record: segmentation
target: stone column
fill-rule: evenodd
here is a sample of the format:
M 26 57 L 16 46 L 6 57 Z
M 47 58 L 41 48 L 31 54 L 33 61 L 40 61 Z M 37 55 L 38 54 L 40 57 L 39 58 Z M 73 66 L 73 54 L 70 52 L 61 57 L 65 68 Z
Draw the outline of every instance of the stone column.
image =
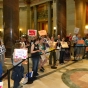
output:
M 48 2 L 48 34 L 51 35 L 52 33 L 52 24 L 51 26 L 52 22 L 51 11 L 51 2 Z
M 9 55 L 10 57 L 12 53 L 11 52 L 13 44 L 14 46 L 15 41 L 19 39 L 19 0 L 3 0 L 3 18 L 4 32 L 4 42 L 6 49 L 6 54 L 7 58 Z
M 37 15 L 37 6 L 34 6 L 34 29 L 37 30 L 38 30 L 38 26 Z
M 61 37 L 65 37 L 66 35 L 66 0 L 56 0 L 57 6 L 57 32 L 60 36 L 61 34 Z
M 72 36 L 74 34 L 75 22 L 75 1 L 73 0 L 67 0 L 66 3 L 66 27 L 67 35 L 70 33 L 72 33 Z
M 84 34 L 85 24 L 85 13 L 84 0 L 75 0 L 75 4 L 76 14 L 76 20 L 75 24 L 76 22 L 76 27 L 80 28 L 80 29 L 79 33 L 83 35 Z
M 31 15 L 32 11 L 32 7 L 29 6 L 31 5 L 27 5 L 27 29 L 31 29 L 32 21 L 31 22 L 32 16 L 31 18 L 32 13 Z
M 57 22 L 56 24 L 57 20 L 57 11 L 56 4 L 56 0 L 53 0 L 53 29 L 55 32 L 55 38 L 58 34 L 57 33 Z

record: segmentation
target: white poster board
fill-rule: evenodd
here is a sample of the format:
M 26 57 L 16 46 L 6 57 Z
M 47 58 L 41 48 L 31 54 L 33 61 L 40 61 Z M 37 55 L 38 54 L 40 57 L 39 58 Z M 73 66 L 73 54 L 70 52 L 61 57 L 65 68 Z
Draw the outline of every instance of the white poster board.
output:
M 3 88 L 3 82 L 0 82 L 0 88 Z
M 68 44 L 66 43 L 68 42 L 61 42 L 62 49 L 63 48 L 69 48 Z
M 31 29 L 29 29 L 28 32 L 28 36 L 37 36 L 37 30 Z
M 22 59 L 26 59 L 28 56 L 28 49 L 14 49 L 14 58 L 19 59 L 19 58 Z
M 77 34 L 78 34 L 78 33 L 80 29 L 76 27 L 75 26 L 74 33 Z

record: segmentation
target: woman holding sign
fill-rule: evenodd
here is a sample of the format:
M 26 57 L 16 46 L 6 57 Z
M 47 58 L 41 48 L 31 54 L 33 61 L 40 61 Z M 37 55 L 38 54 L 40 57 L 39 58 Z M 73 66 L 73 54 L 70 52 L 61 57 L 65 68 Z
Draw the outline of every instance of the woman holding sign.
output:
M 60 57 L 59 62 L 60 64 L 64 64 L 64 61 L 65 49 L 69 47 L 68 46 L 67 42 L 65 42 L 65 38 L 63 36 L 61 43 L 61 47 L 60 45 L 61 48 L 60 53 Z
M 23 77 L 24 73 L 24 67 L 22 66 L 23 65 L 18 63 L 20 63 L 22 60 L 22 58 L 18 57 L 16 59 L 15 55 L 15 51 L 13 54 L 13 66 L 16 66 L 14 69 L 13 69 L 11 78 L 14 82 L 14 84 L 13 88 L 19 88 L 20 86 L 20 82 Z M 16 43 L 15 45 L 15 49 L 21 49 L 22 45 L 21 43 Z M 20 64 L 18 66 L 17 65 L 16 67 L 17 64 Z
M 81 54 L 82 54 L 84 44 L 84 40 L 82 39 L 80 34 L 79 33 L 76 45 L 77 49 L 77 52 L 76 59 L 78 59 L 82 58 Z

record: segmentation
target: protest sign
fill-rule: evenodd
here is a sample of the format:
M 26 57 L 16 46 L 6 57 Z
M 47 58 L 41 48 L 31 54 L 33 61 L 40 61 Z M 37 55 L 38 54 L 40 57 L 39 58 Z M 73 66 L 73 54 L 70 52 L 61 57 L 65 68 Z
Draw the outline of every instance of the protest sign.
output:
M 77 44 L 84 44 L 84 40 L 79 40 L 78 39 Z
M 26 59 L 28 55 L 27 52 L 29 51 L 26 49 L 14 49 L 14 58 L 20 59 L 18 58 L 22 59 Z
M 62 49 L 63 48 L 68 48 L 68 46 L 67 42 L 61 42 Z
M 79 30 L 79 28 L 75 27 L 74 32 L 76 34 L 78 34 Z
M 38 31 L 38 32 L 40 36 L 44 35 L 48 35 L 47 34 L 46 30 L 42 30 Z
M 36 36 L 37 34 L 37 30 L 29 29 L 28 32 L 28 36 Z
M 3 82 L 0 82 L 0 88 L 3 88 Z

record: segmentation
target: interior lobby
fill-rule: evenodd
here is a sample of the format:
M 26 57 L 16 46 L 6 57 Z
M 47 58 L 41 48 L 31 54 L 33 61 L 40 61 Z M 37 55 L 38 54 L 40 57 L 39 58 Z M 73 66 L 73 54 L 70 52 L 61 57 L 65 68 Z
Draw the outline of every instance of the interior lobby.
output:
M 46 30 L 47 34 L 52 35 L 56 38 L 58 34 L 59 35 L 66 37 L 70 32 L 73 36 L 74 34 L 74 30 L 75 28 L 79 28 L 79 32 L 83 37 L 85 34 L 85 30 L 87 30 L 88 28 L 88 0 L 0 0 L 0 37 L 2 37 L 4 44 L 6 48 L 6 57 L 4 63 L 5 64 L 4 68 L 4 72 L 13 67 L 11 60 L 12 48 L 12 47 L 17 39 L 18 41 L 20 37 L 25 34 L 28 34 L 28 30 L 32 29 L 35 30 L 39 31 L 42 30 Z M 27 84 L 23 85 L 23 88 L 65 88 L 88 88 L 88 58 L 84 58 L 81 60 L 77 61 L 73 61 L 75 57 L 71 56 L 71 60 L 70 61 L 66 61 L 64 65 L 60 65 L 58 60 L 57 63 L 57 69 L 51 69 L 48 62 L 45 65 L 45 72 L 43 73 L 39 72 L 39 75 L 37 80 L 36 80 L 31 84 Z M 3 88 L 9 88 L 8 85 L 8 77 L 5 77 L 3 80 Z M 31 57 L 29 60 L 29 70 L 31 71 L 32 66 Z M 27 64 L 23 64 L 23 65 L 25 69 L 25 73 L 27 73 Z M 13 84 L 13 80 L 10 79 L 10 88 L 12 88 Z

